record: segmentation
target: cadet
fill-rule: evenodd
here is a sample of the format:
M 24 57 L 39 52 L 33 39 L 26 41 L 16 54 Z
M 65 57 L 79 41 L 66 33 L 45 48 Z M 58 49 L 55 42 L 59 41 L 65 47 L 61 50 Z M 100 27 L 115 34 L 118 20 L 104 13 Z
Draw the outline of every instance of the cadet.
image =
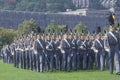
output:
M 93 69 L 94 57 L 94 51 L 91 49 L 93 44 L 93 38 L 94 37 L 90 36 L 88 42 L 87 41 L 88 46 L 87 50 L 88 48 L 88 67 L 89 69 Z
M 19 68 L 19 63 L 20 59 L 19 56 L 20 58 L 19 53 L 20 49 L 19 46 L 20 48 L 19 44 L 20 40 L 17 40 L 16 45 L 14 56 L 15 57 L 14 61 L 15 59 L 14 63 L 14 67 Z
M 81 53 L 80 49 L 81 43 L 81 36 L 79 36 L 79 39 L 77 41 L 77 69 L 78 69 L 82 68 L 80 67 L 81 65 L 81 54 L 79 53 Z
M 70 44 L 68 40 L 68 35 L 66 34 L 64 34 L 64 36 L 62 40 L 61 41 L 61 46 L 60 44 L 62 56 L 62 69 L 65 70 L 66 70 L 66 66 L 67 66 L 67 70 L 70 71 L 70 56 L 71 58 L 70 51 Z
M 73 57 L 73 68 L 76 72 L 77 68 L 77 50 L 78 52 L 77 40 L 78 40 L 77 35 L 74 35 L 74 37 L 71 44 L 72 46 L 71 45 Z
M 40 70 L 40 72 L 43 72 L 43 67 L 44 53 L 44 46 L 43 48 L 44 44 L 43 46 L 43 41 L 40 34 L 39 36 L 38 34 L 37 39 L 36 41 L 35 39 L 35 47 L 34 47 L 37 52 L 37 59 L 38 59 L 37 63 L 38 61 L 37 65 L 38 71 Z M 40 66 L 40 69 L 39 68 Z
M 104 49 L 104 42 L 101 38 L 101 35 L 99 33 L 97 36 L 97 39 L 95 39 L 93 45 L 93 49 L 95 53 L 95 56 L 96 66 L 97 70 L 99 68 L 102 70 L 104 70 L 104 54 L 105 56 Z
M 54 59 L 54 47 L 53 42 L 50 35 L 48 35 L 48 40 L 46 42 L 46 46 L 47 56 L 49 60 L 49 63 L 48 63 L 50 67 L 50 71 L 52 72 L 53 71 L 53 67 L 54 61 L 53 63 Z
M 60 48 L 59 48 L 61 40 L 60 40 L 59 36 L 56 37 L 55 46 L 55 58 L 56 70 L 60 70 L 60 54 L 61 56 Z
M 6 57 L 6 63 L 10 64 L 11 59 L 11 55 L 10 46 L 8 45 L 6 45 L 6 51 L 5 49 Z
M 6 62 L 5 57 L 6 53 L 5 52 L 5 44 L 1 50 L 1 54 L 4 64 Z
M 22 38 L 20 44 L 18 45 L 22 47 L 19 48 L 21 49 L 20 52 L 20 59 L 21 67 L 22 69 L 26 69 L 26 53 L 25 49 L 26 47 L 25 40 L 26 39 Z
M 106 50 L 110 51 L 109 52 L 109 65 L 110 63 L 109 67 L 110 73 L 113 74 L 113 71 L 114 67 L 113 69 L 114 65 L 114 57 L 116 56 L 115 62 L 116 64 L 116 74 L 119 75 L 120 75 L 120 62 L 119 58 L 120 60 L 119 47 L 119 41 L 120 43 L 119 39 L 120 41 L 119 34 L 119 33 L 115 31 L 115 27 L 111 25 L 110 24 L 109 31 L 106 36 L 107 38 L 107 40 L 105 46 Z
M 32 55 L 33 61 L 33 70 L 36 71 L 37 71 L 37 52 L 35 48 L 35 40 L 37 39 L 37 35 L 34 35 L 33 37 L 33 41 L 34 41 L 32 45 L 33 45 L 33 51 Z
M 83 69 L 87 69 L 87 43 L 86 36 L 81 36 L 81 41 L 80 50 L 81 60 L 82 58 Z

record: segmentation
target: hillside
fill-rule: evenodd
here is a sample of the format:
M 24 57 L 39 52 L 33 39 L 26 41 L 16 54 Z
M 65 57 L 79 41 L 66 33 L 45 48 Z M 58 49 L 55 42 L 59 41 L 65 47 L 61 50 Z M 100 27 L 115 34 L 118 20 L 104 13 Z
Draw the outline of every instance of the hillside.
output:
M 74 4 L 74 0 L 0 0 L 0 10 L 15 10 L 24 11 L 28 11 L 43 12 L 63 12 L 67 10 L 65 9 L 70 9 L 74 10 L 79 8 L 80 10 L 81 6 L 76 7 L 76 5 L 82 4 L 78 2 L 75 2 Z M 105 5 L 109 5 L 108 6 L 113 3 L 109 2 L 112 0 L 99 0 L 101 1 L 97 0 L 89 0 L 90 5 L 89 6 L 88 8 L 99 9 L 105 9 L 106 7 Z M 120 0 L 114 0 L 118 2 L 114 3 L 117 5 L 114 7 L 118 8 L 120 6 L 119 3 L 120 5 Z M 84 2 L 83 4 L 85 4 Z
M 66 11 L 67 8 L 69 8 L 73 9 L 74 8 L 71 3 L 73 3 L 71 1 L 73 0 L 0 0 L 0 10 L 13 10 L 28 11 L 32 11 L 43 12 L 47 12 L 45 11 L 50 12 L 57 12 Z

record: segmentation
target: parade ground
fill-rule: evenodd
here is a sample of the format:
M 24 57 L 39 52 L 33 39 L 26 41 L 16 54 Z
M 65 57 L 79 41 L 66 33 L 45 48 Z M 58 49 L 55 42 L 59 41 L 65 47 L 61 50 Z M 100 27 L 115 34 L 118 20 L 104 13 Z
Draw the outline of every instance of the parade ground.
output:
M 52 72 L 53 73 L 49 72 L 39 73 L 33 71 L 27 70 L 18 69 L 14 68 L 12 64 L 5 64 L 1 61 L 3 60 L 0 60 L 0 80 L 119 80 L 120 78 L 120 76 L 119 75 L 115 75 L 115 74 L 115 70 L 113 75 L 110 74 L 108 70 L 104 71 L 96 70 L 83 70 L 72 72 L 60 72 L 62 71 L 58 72 L 60 71 Z

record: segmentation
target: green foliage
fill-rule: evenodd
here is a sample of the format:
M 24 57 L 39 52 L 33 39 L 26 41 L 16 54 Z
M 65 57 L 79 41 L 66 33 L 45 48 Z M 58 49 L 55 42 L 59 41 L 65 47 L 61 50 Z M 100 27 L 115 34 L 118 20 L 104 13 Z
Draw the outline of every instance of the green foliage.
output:
M 72 0 L 47 0 L 46 7 L 48 12 L 58 12 L 63 11 L 61 12 L 66 11 L 66 9 L 73 9 Z
M 12 29 L 0 28 L 0 49 L 3 45 L 8 44 L 9 44 L 13 42 L 14 38 L 17 34 L 17 32 L 16 31 Z
M 18 10 L 22 11 L 20 10 L 25 11 L 35 11 L 40 12 L 38 11 L 43 12 L 47 12 L 45 11 L 50 12 L 55 12 L 64 11 L 68 8 L 71 8 L 72 10 L 72 3 L 71 5 L 72 1 L 73 0 L 0 0 L 0 9 L 7 10 Z
M 76 32 L 81 34 L 82 33 L 87 33 L 88 27 L 87 29 L 87 25 L 86 27 L 81 21 L 80 23 L 76 25 L 73 29 L 74 33 L 76 30 Z
M 41 32 L 41 30 L 37 25 L 33 19 L 29 20 L 25 20 L 22 24 L 19 24 L 18 29 L 18 31 L 19 35 L 28 34 L 33 31 L 33 32 L 37 33 Z
M 47 28 L 46 26 L 45 32 L 48 33 L 53 33 L 55 29 L 56 30 L 57 29 L 57 25 L 55 21 L 53 19 L 48 26 Z
M 55 21 L 53 19 L 47 27 L 46 26 L 45 33 L 60 33 L 61 31 L 64 32 L 65 30 L 65 25 L 57 25 Z
M 75 7 L 75 5 L 73 5 L 72 0 L 0 0 L 0 9 L 3 10 L 18 10 L 22 11 L 20 10 L 27 11 L 35 11 L 40 12 L 38 11 L 43 12 L 47 12 L 45 11 L 50 12 L 57 12 L 66 11 L 66 9 L 74 9 L 72 10 L 77 9 L 83 8 L 81 6 L 79 7 Z M 106 8 L 102 6 L 100 0 L 94 0 L 96 1 L 92 1 L 92 5 L 90 4 L 89 8 L 98 9 L 104 9 Z M 120 9 L 120 0 L 117 0 L 116 5 L 116 7 L 119 11 Z

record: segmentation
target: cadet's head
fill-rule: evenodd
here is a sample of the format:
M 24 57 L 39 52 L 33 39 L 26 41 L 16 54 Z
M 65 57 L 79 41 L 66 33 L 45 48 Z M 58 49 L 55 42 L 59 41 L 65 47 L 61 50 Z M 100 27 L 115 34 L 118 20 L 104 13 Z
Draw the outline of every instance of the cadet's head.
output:
M 76 35 L 74 35 L 74 39 L 77 39 L 78 36 Z
M 70 34 L 68 38 L 70 39 L 74 36 L 71 35 Z
M 62 36 L 60 34 L 59 37 L 60 41 L 62 38 Z
M 101 39 L 101 35 L 99 34 L 95 37 L 97 37 L 97 39 Z
M 50 34 L 47 35 L 47 40 L 50 40 L 51 38 Z
M 114 32 L 115 31 L 115 27 L 111 25 L 110 24 L 109 30 L 110 32 Z
M 37 39 L 40 39 L 40 35 L 37 35 Z
M 34 34 L 33 39 L 33 40 L 37 39 L 37 38 Z
M 83 40 L 84 38 L 84 36 L 81 36 L 80 39 Z
M 40 33 L 38 37 L 40 38 L 38 39 L 42 39 L 42 35 Z
M 64 34 L 64 37 L 65 39 L 69 37 L 68 36 L 67 34 Z
M 55 34 L 52 34 L 52 39 L 55 39 L 56 38 Z
M 84 38 L 87 40 L 89 40 L 89 35 L 88 35 Z

